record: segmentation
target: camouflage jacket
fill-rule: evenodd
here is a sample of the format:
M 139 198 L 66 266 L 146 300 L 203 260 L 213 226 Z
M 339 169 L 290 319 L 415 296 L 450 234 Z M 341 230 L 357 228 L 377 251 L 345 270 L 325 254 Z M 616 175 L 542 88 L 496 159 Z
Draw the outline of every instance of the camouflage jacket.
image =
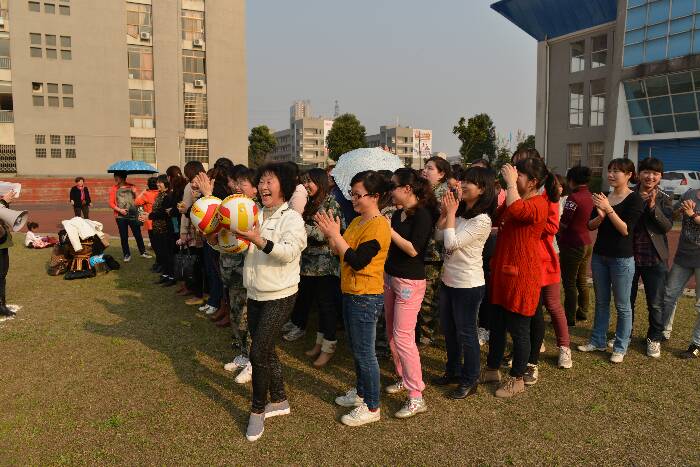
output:
M 305 224 L 307 235 L 307 248 L 302 252 L 300 265 L 301 271 L 301 275 L 308 276 L 317 276 L 334 275 L 339 276 L 340 272 L 339 267 L 339 258 L 332 252 L 324 235 L 313 222 L 313 219 L 305 220 Z M 341 209 L 339 204 L 333 195 L 328 195 L 320 207 L 319 211 L 323 210 L 333 216 L 341 218 L 341 229 L 345 229 L 345 223 Z
M 425 263 L 439 262 L 443 261 L 443 246 L 442 242 L 437 242 L 432 235 L 431 235 L 425 250 L 424 261 Z M 438 204 L 438 206 L 441 206 L 442 199 L 448 189 L 448 186 L 446 182 L 442 182 L 434 187 L 434 194 Z

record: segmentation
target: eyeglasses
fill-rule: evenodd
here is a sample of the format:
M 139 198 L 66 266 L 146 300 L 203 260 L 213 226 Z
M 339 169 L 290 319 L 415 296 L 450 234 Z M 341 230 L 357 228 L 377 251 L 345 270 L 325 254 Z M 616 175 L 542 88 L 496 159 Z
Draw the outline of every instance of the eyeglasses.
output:
M 359 194 L 350 190 L 349 189 L 348 193 L 350 197 L 354 200 L 358 200 L 364 197 L 368 196 L 372 196 L 372 194 L 368 193 L 363 194 Z

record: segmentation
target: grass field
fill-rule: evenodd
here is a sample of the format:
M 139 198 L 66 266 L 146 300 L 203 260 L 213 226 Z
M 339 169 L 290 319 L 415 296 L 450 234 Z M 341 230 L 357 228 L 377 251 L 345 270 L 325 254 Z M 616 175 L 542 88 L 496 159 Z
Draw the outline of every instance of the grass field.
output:
M 401 406 L 401 398 L 382 395 L 382 421 L 366 427 L 348 428 L 338 422 L 345 410 L 335 406 L 332 399 L 354 383 L 351 359 L 342 343 L 334 360 L 322 372 L 313 368 L 303 353 L 312 342 L 314 329 L 300 342 L 280 345 L 292 415 L 268 420 L 262 440 L 251 444 L 244 439 L 250 401 L 250 386 L 238 386 L 221 366 L 231 358 L 229 331 L 217 329 L 193 307 L 187 307 L 168 290 L 152 285 L 151 261 L 136 257 L 120 271 L 92 279 L 71 282 L 44 274 L 49 252 L 14 248 L 11 252 L 11 268 L 8 284 L 8 301 L 23 306 L 16 318 L 0 324 L 0 465 L 92 464 L 227 465 L 315 464 L 452 465 L 700 465 L 700 361 L 681 361 L 676 355 L 687 347 L 694 315 L 692 299 L 682 298 L 673 335 L 659 361 L 644 356 L 645 313 L 639 314 L 630 351 L 623 364 L 614 367 L 603 354 L 574 354 L 574 368 L 568 371 L 556 369 L 556 349 L 551 326 L 547 325 L 546 348 L 540 367 L 540 382 L 513 400 L 496 400 L 492 387 L 481 386 L 478 396 L 462 401 L 447 400 L 441 389 L 429 386 L 425 393 L 430 412 L 404 421 L 390 416 Z M 421 355 L 426 379 L 442 373 L 445 352 L 432 348 Z M 573 331 L 573 345 L 585 342 L 589 329 L 577 328 Z M 391 382 L 391 363 L 382 361 L 382 384 Z

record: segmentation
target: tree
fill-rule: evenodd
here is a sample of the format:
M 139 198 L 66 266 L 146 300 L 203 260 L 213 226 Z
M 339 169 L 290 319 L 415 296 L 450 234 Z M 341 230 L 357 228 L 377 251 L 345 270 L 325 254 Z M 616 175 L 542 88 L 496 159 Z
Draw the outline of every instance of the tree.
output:
M 528 135 L 523 141 L 519 142 L 517 146 L 516 151 L 519 151 L 523 149 L 535 149 L 535 136 L 533 135 Z
M 498 137 L 496 142 L 497 146 L 496 155 L 495 160 L 492 161 L 492 164 L 495 170 L 499 172 L 502 166 L 507 163 L 510 163 L 512 155 L 512 150 L 510 144 L 508 140 L 504 138 Z
M 486 158 L 492 161 L 496 158 L 496 153 L 497 149 L 495 127 L 491 118 L 486 114 L 479 114 L 467 120 L 463 117 L 459 120 L 458 125 L 453 128 L 453 132 L 462 143 L 460 153 L 465 163 L 469 163 L 480 158 Z
M 249 140 L 248 153 L 248 163 L 250 168 L 257 168 L 263 164 L 268 154 L 274 150 L 276 146 L 276 140 L 268 127 L 264 125 L 263 125 L 252 128 L 248 140 Z
M 353 150 L 365 147 L 365 140 L 366 130 L 354 114 L 344 114 L 335 119 L 334 123 L 327 136 L 327 145 L 329 152 L 329 156 L 332 160 L 337 161 L 341 155 Z

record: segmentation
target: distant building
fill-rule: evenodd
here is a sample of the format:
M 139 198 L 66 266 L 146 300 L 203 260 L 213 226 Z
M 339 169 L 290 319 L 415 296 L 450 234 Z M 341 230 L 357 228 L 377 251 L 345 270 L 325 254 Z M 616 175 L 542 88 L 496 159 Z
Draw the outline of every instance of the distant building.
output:
M 700 3 L 689 0 L 657 1 L 635 0 L 501 0 L 491 7 L 538 41 L 537 54 L 536 147 L 560 173 L 578 164 L 589 165 L 597 176 L 602 176 L 611 158 L 626 157 L 635 162 L 651 156 L 663 160 L 666 170 L 700 170 Z
M 333 125 L 333 120 L 311 116 L 311 105 L 309 101 L 295 101 L 290 109 L 290 128 L 275 132 L 274 136 L 277 142 L 275 150 L 268 156 L 269 160 L 280 162 L 285 161 L 291 161 L 295 162 L 305 169 L 315 167 L 325 168 L 328 163 L 328 150 L 326 142 L 327 135 Z
M 399 126 L 381 126 L 378 134 L 370 135 L 366 137 L 366 143 L 368 147 L 387 147 L 389 151 L 401 158 L 406 166 L 418 169 L 422 168 L 426 160 L 432 156 L 432 130 L 421 129 Z
M 142 160 L 155 165 L 160 170 L 194 160 L 208 164 L 225 153 L 240 163 L 247 158 L 247 102 L 245 48 L 245 2 L 241 0 L 136 0 L 82 1 L 0 0 L 0 173 L 16 173 L 20 175 L 106 175 L 106 168 L 114 162 L 125 159 Z

